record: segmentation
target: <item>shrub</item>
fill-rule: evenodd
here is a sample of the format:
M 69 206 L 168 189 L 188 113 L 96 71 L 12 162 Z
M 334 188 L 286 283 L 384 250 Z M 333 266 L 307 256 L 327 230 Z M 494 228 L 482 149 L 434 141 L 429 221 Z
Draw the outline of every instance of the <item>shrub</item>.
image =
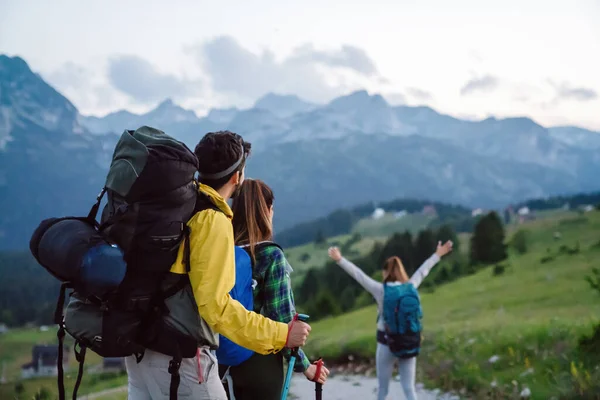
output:
M 20 396 L 25 390 L 25 388 L 22 382 L 19 382 L 15 384 L 15 388 L 14 389 L 17 396 Z
M 511 241 L 511 246 L 520 254 L 524 254 L 527 252 L 528 246 L 528 235 L 526 231 L 524 230 L 520 230 L 516 232 Z
M 545 256 L 540 259 L 540 263 L 545 264 L 545 263 L 553 261 L 555 258 L 555 257 L 551 255 L 546 255 L 548 256 Z
M 499 276 L 504 274 L 506 269 L 506 267 L 502 264 L 498 264 L 494 266 L 493 271 L 493 276 Z
M 34 396 L 34 400 L 50 400 L 51 398 L 51 394 L 49 390 L 45 387 L 41 387 L 35 394 Z

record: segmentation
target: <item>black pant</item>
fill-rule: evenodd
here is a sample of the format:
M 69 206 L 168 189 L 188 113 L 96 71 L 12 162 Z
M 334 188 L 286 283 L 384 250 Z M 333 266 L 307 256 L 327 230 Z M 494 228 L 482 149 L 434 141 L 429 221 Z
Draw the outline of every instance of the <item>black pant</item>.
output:
M 280 400 L 282 392 L 284 380 L 283 357 L 281 353 L 266 355 L 255 354 L 252 357 L 243 363 L 234 367 L 230 367 L 229 372 L 233 382 L 234 395 L 236 400 Z M 222 379 L 228 367 L 224 365 L 219 365 L 219 375 Z M 228 398 L 231 398 L 228 389 L 226 381 L 224 384 Z

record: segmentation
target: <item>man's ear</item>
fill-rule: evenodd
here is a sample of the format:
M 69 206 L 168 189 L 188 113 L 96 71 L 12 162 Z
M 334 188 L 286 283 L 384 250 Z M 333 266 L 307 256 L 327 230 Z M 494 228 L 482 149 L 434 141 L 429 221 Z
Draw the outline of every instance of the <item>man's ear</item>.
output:
M 233 185 L 237 185 L 240 183 L 241 177 L 241 173 L 242 172 L 238 171 L 237 172 L 233 174 L 229 181 L 229 183 Z

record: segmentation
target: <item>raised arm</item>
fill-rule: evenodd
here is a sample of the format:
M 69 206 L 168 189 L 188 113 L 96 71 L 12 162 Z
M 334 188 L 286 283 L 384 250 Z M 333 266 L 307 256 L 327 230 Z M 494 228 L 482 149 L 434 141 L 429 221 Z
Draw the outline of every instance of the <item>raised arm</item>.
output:
M 449 253 L 452 249 L 453 244 L 450 240 L 443 245 L 439 242 L 435 253 L 424 262 L 411 277 L 409 281 L 416 287 L 418 288 L 424 279 L 429 274 L 431 270 L 440 260 L 443 256 Z
M 343 269 L 364 288 L 373 296 L 378 303 L 382 301 L 383 295 L 383 284 L 373 279 L 363 272 L 361 269 L 351 262 L 343 257 L 340 251 L 337 247 L 331 247 L 328 251 L 330 257 Z

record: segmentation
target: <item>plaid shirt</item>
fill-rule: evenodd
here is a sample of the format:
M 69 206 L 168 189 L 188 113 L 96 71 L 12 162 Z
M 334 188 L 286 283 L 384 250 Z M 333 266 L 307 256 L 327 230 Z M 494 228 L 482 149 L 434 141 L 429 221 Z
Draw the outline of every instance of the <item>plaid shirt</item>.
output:
M 254 265 L 253 278 L 258 283 L 254 292 L 254 311 L 263 315 L 272 320 L 285 323 L 289 323 L 293 318 L 296 313 L 290 277 L 290 272 L 293 271 L 284 254 L 277 246 L 268 246 L 261 249 L 255 256 L 256 260 Z M 310 362 L 302 350 L 300 348 L 299 353 L 299 357 L 294 368 L 295 372 L 303 372 L 310 366 Z M 291 354 L 291 350 L 285 347 L 282 351 L 285 358 L 289 361 Z

